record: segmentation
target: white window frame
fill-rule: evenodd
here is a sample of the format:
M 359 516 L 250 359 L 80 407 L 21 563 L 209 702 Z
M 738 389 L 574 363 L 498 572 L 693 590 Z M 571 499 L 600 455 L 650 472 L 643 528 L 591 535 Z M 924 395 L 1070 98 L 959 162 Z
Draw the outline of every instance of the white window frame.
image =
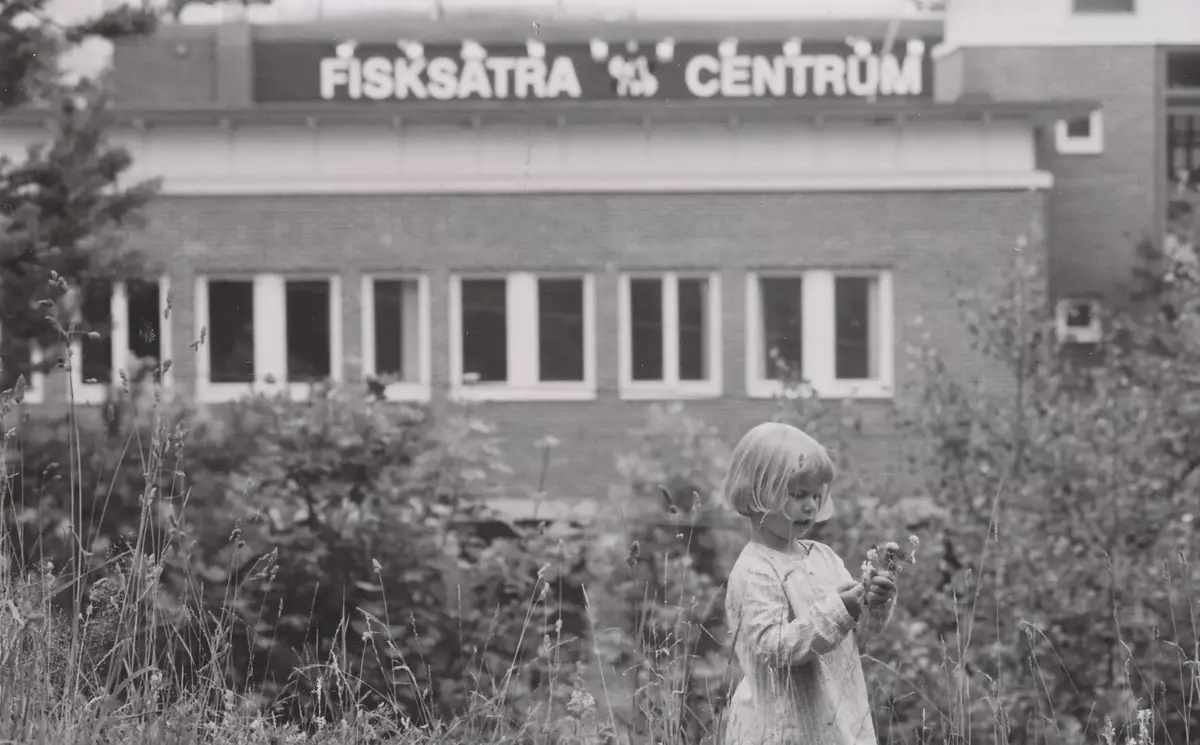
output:
M 621 274 L 619 288 L 619 333 L 620 397 L 625 400 L 648 400 L 693 399 L 719 397 L 723 391 L 722 316 L 720 273 L 689 272 L 634 271 Z M 664 381 L 638 381 L 633 378 L 631 283 L 636 279 L 652 279 L 662 281 L 664 347 L 663 351 Z M 680 279 L 705 279 L 708 283 L 708 295 L 706 341 L 710 379 L 702 381 L 679 381 L 678 316 L 678 283 Z
M 387 400 L 404 401 L 429 401 L 431 397 L 432 380 L 431 347 L 431 309 L 429 280 L 426 275 L 407 273 L 371 273 L 363 275 L 360 298 L 362 345 L 362 376 L 364 381 L 377 375 L 376 364 L 374 296 L 374 281 L 413 281 L 417 282 L 418 328 L 418 382 L 390 382 L 384 390 Z
M 43 361 L 43 352 L 38 344 L 30 344 L 30 364 L 32 372 L 27 375 L 23 404 L 30 404 L 34 405 L 46 403 L 46 373 L 36 370 Z M 0 338 L 3 334 L 3 326 L 0 324 Z
M 312 384 L 287 381 L 286 282 L 291 281 L 328 281 L 330 285 L 330 302 L 331 380 L 336 383 L 343 381 L 343 346 L 341 278 L 335 274 L 312 272 L 286 274 L 264 273 L 245 275 L 213 273 L 197 276 L 195 280 L 195 333 L 198 340 L 203 329 L 209 325 L 209 283 L 215 281 L 239 281 L 252 283 L 254 302 L 254 379 L 252 383 L 215 383 L 211 381 L 211 345 L 208 338 L 200 345 L 197 356 L 197 398 L 203 402 L 216 403 L 233 401 L 255 393 L 273 394 L 286 391 L 294 400 L 303 400 L 311 394 Z
M 1085 137 L 1074 137 L 1070 136 L 1068 127 L 1069 123 L 1067 119 L 1057 120 L 1055 128 L 1055 142 L 1057 153 L 1064 155 L 1096 155 L 1104 152 L 1104 141 L 1103 118 L 1100 110 L 1095 110 L 1089 114 L 1089 135 Z
M 589 272 L 552 271 L 548 272 L 474 273 L 468 272 L 452 275 L 449 283 L 450 383 L 450 398 L 459 401 L 577 401 L 594 400 L 597 395 L 596 380 L 595 295 L 593 275 Z M 538 281 L 542 279 L 582 279 L 584 309 L 584 380 L 579 382 L 542 382 L 538 380 L 539 347 L 538 332 Z M 476 279 L 504 279 L 506 283 L 507 359 L 507 381 L 503 383 L 478 382 L 464 383 L 462 369 L 462 281 Z
M 124 281 L 113 282 L 110 300 L 111 328 L 109 335 L 112 353 L 112 386 L 101 383 L 90 383 L 83 379 L 82 364 L 82 341 L 77 338 L 71 341 L 71 384 L 73 388 L 75 403 L 85 405 L 97 405 L 104 402 L 112 389 L 122 386 L 120 375 L 123 370 L 128 371 L 129 359 L 129 328 L 127 286 Z M 170 277 L 162 276 L 158 278 L 159 290 L 159 306 L 158 315 L 160 331 L 159 347 L 160 353 L 160 365 L 169 360 L 172 348 L 171 325 L 170 320 L 166 315 L 170 285 Z M 163 387 L 172 387 L 174 375 L 169 372 L 162 378 Z
M 813 395 L 822 398 L 888 399 L 893 397 L 895 361 L 893 276 L 890 270 L 781 270 L 748 272 L 746 279 L 746 392 L 750 398 L 773 398 L 785 395 L 783 381 L 769 379 L 762 368 L 765 351 L 763 344 L 763 319 L 761 311 L 760 278 L 796 278 L 802 280 L 802 338 L 803 376 L 810 384 Z M 836 380 L 836 318 L 834 312 L 835 279 L 840 277 L 864 277 L 876 280 L 878 309 L 878 333 L 879 377 L 867 380 Z

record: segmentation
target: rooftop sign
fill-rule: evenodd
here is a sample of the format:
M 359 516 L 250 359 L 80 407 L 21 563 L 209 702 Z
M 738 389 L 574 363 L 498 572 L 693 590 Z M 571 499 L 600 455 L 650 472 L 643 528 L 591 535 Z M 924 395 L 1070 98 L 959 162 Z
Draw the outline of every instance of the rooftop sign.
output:
M 391 43 L 260 41 L 255 44 L 255 100 L 261 103 L 302 102 L 396 102 L 617 100 L 628 99 L 653 101 L 771 99 L 819 99 L 864 100 L 932 97 L 931 40 L 901 39 L 884 51 L 882 42 L 863 39 L 739 43 L 735 38 L 711 44 L 665 40 L 654 42 L 529 43 L 481 44 L 467 39 L 460 44 L 429 44 L 403 40 Z

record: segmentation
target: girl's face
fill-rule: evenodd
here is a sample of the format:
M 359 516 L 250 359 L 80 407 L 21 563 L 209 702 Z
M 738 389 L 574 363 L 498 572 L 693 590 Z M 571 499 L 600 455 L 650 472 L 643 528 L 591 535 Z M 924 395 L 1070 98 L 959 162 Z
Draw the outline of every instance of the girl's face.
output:
M 796 479 L 788 485 L 788 493 L 785 501 L 780 509 L 766 516 L 762 522 L 762 529 L 773 537 L 786 542 L 807 537 L 812 532 L 816 517 L 827 493 L 829 484 L 810 479 Z

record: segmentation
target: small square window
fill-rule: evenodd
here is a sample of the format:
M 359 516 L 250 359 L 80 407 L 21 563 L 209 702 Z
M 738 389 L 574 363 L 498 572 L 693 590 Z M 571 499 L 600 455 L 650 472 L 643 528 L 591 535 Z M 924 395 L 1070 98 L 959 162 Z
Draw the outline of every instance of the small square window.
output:
M 1101 154 L 1104 148 L 1103 122 L 1100 111 L 1095 111 L 1085 117 L 1076 117 L 1058 121 L 1055 127 L 1055 142 L 1057 153 L 1067 155 Z
M 1103 330 L 1099 304 L 1097 300 L 1076 298 L 1059 300 L 1056 307 L 1056 323 L 1059 339 L 1065 343 L 1088 344 L 1098 343 L 1102 340 Z
M 1085 139 L 1091 137 L 1091 122 L 1090 117 L 1075 117 L 1067 120 L 1067 137 L 1071 139 Z

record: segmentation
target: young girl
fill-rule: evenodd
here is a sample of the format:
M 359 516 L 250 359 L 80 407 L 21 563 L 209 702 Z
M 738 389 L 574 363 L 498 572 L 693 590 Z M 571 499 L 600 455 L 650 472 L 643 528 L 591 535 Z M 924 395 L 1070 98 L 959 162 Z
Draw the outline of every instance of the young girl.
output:
M 804 540 L 816 523 L 829 520 L 834 513 L 828 490 L 836 470 L 822 445 L 799 429 L 781 423 L 765 423 L 749 431 L 735 448 L 724 491 L 730 506 L 751 521 L 751 537 L 731 571 L 727 584 L 726 611 L 735 651 L 744 676 L 733 695 L 726 716 L 725 745 L 877 745 L 855 633 L 868 633 L 885 627 L 895 607 L 895 584 L 885 573 L 874 577 L 869 592 L 854 579 L 834 551 L 822 543 Z

